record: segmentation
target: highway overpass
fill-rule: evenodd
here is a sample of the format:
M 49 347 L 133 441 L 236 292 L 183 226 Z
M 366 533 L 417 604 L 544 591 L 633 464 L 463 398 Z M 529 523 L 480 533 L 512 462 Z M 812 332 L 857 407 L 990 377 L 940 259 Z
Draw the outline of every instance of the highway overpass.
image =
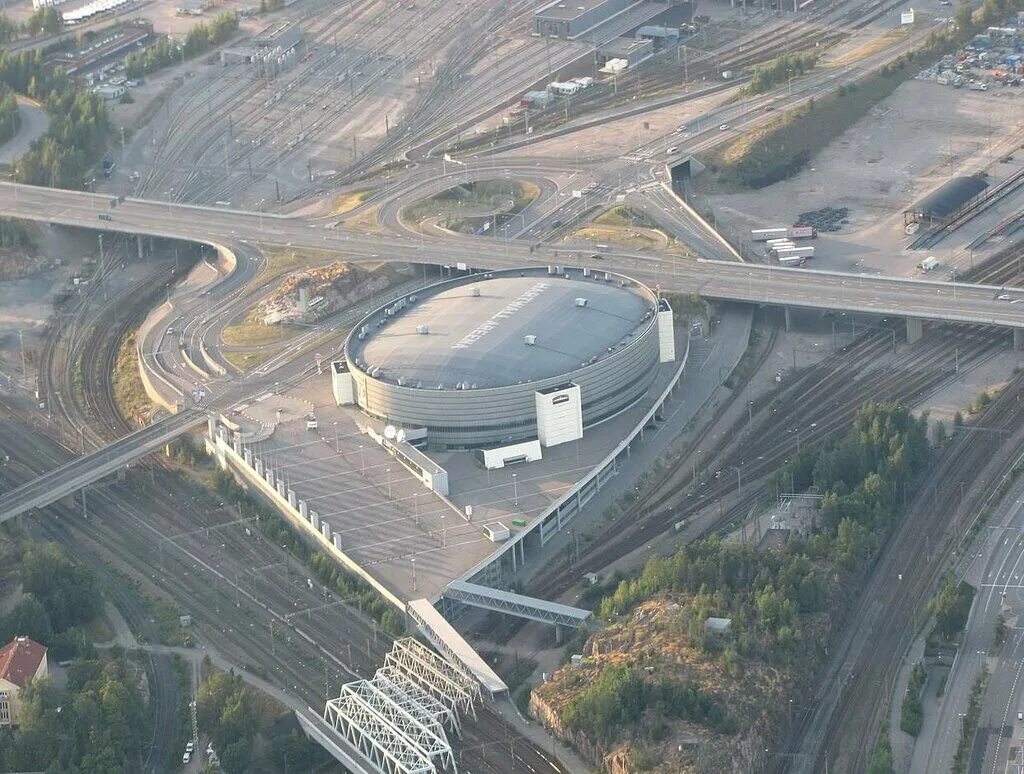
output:
M 597 270 L 605 267 L 633 276 L 667 292 L 698 293 L 709 298 L 775 305 L 907 317 L 911 341 L 920 334 L 920 320 L 937 320 L 1000 326 L 1024 331 L 1024 307 L 1014 303 L 1021 291 L 976 285 L 781 268 L 754 264 L 690 260 L 673 256 L 619 252 L 592 259 L 592 246 L 567 244 L 531 252 L 529 243 L 454 236 L 446 238 L 354 231 L 326 221 L 134 199 L 112 204 L 111 196 L 11 184 L 0 184 L 0 215 L 71 226 L 199 242 L 218 246 L 241 242 L 262 246 L 317 250 L 347 258 L 446 264 L 461 262 L 476 268 L 498 268 L 542 264 L 588 265 Z M 1014 335 L 1018 345 L 1024 345 L 1023 333 Z
M 46 506 L 114 472 L 133 461 L 162 447 L 202 421 L 205 417 L 200 411 L 189 409 L 126 436 L 118 441 L 48 472 L 19 487 L 0 495 L 0 524 L 33 508 Z

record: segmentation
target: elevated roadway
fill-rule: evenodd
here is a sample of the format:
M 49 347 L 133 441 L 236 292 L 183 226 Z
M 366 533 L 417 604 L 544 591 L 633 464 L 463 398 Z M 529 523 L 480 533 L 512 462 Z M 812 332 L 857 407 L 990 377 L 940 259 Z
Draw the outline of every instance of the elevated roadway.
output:
M 158 449 L 203 420 L 203 414 L 193 409 L 189 409 L 128 435 L 116 442 L 44 474 L 0 496 L 0 524 L 33 508 L 46 506 L 114 472 L 129 463 Z
M 463 262 L 474 268 L 498 268 L 537 264 L 587 265 L 596 270 L 606 268 L 629 274 L 669 292 L 698 293 L 710 298 L 765 304 L 906 317 L 912 320 L 938 320 L 1024 329 L 1024 308 L 1015 304 L 1021 292 L 998 287 L 796 269 L 619 252 L 594 258 L 592 246 L 568 244 L 531 254 L 529 242 L 513 240 L 484 240 L 473 237 L 420 237 L 355 231 L 301 218 L 129 199 L 112 206 L 110 196 L 10 184 L 0 184 L 0 215 L 64 225 L 199 242 L 217 246 L 241 243 L 264 247 L 282 247 L 338 253 L 350 258 L 445 264 Z

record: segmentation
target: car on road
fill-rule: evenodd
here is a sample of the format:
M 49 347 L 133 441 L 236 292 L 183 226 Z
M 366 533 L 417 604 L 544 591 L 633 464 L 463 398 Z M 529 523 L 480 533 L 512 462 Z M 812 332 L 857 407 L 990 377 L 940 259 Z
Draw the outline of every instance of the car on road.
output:
M 719 128 L 720 131 L 725 131 L 729 129 L 729 125 L 727 124 L 721 124 Z
M 679 150 L 678 146 L 672 146 L 667 149 L 667 155 L 673 155 L 678 154 Z
M 183 754 L 182 760 L 182 764 L 189 764 L 191 760 L 191 752 L 187 751 Z
M 105 221 L 110 221 L 112 220 L 112 216 L 110 214 L 106 213 L 99 213 L 98 216 L 99 219 Z
M 683 133 L 687 131 L 687 125 L 684 124 L 677 127 L 676 132 L 679 133 Z
M 603 260 L 604 258 L 603 254 L 597 253 L 593 253 L 595 254 L 591 254 L 590 258 L 593 260 Z

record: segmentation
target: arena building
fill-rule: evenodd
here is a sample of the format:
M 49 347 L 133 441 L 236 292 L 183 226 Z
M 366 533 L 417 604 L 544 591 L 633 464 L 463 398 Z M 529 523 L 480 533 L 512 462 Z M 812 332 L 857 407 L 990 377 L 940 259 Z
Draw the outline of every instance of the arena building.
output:
M 420 439 L 433 449 L 477 449 L 535 441 L 546 447 L 580 438 L 586 428 L 613 417 L 643 397 L 655 378 L 657 363 L 675 360 L 671 307 L 647 287 L 622 275 L 586 269 L 538 267 L 468 275 L 434 285 L 374 311 L 353 329 L 345 344 L 345 360 L 332 364 L 333 395 L 339 404 L 356 404 L 366 413 L 402 430 L 406 440 Z

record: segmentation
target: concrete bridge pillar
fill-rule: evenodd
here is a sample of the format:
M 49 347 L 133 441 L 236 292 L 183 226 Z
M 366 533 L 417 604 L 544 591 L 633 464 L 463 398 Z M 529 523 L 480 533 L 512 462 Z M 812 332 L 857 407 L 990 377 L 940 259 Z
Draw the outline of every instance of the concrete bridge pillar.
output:
M 923 321 L 918 318 L 908 318 L 906 320 L 907 340 L 908 344 L 912 344 L 920 340 L 923 334 Z
M 1013 329 L 1013 345 L 1015 350 L 1024 350 L 1024 329 L 1018 328 Z
M 555 639 L 556 645 L 562 645 L 564 640 L 564 636 L 563 627 L 557 623 L 555 626 Z
M 788 332 L 792 330 L 792 320 L 791 309 L 788 307 L 784 307 L 784 312 L 785 330 Z
M 140 260 L 144 258 L 144 241 L 142 235 L 137 235 L 137 255 Z

